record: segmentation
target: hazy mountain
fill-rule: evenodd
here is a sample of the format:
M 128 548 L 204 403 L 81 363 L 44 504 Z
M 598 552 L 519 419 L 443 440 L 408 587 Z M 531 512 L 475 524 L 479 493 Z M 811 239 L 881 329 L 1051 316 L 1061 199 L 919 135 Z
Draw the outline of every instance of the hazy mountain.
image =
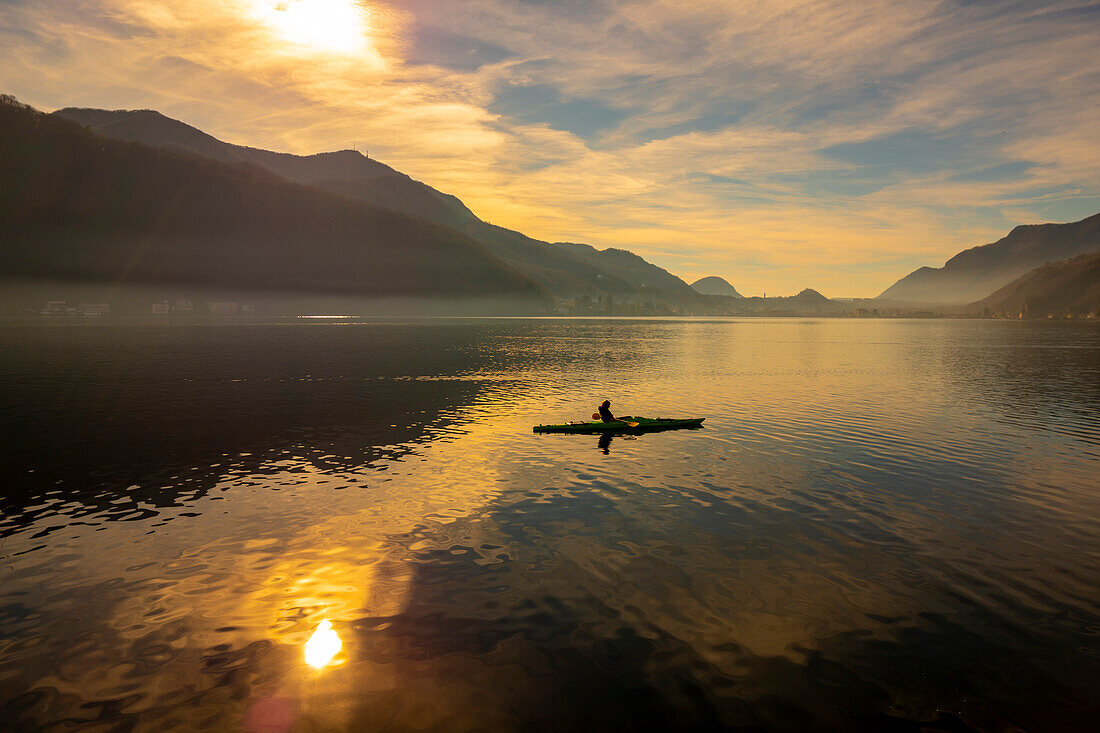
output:
M 346 196 L 363 199 L 374 205 L 403 212 L 461 231 L 467 223 L 475 218 L 458 199 L 441 194 L 433 189 L 402 174 L 396 174 L 364 179 L 324 179 L 311 182 L 316 187 Z
M 674 300 L 691 299 L 696 293 L 681 279 L 629 252 L 613 249 L 599 250 L 583 244 L 562 243 L 552 244 L 479 220 L 458 198 L 438 191 L 353 150 L 304 156 L 279 153 L 225 143 L 199 130 L 153 111 L 113 111 L 69 108 L 56 111 L 56 115 L 79 122 L 106 136 L 172 148 L 184 148 L 217 160 L 254 165 L 298 183 L 304 183 L 426 219 L 461 231 L 485 246 L 492 253 L 555 294 L 564 297 L 605 292 L 622 297 L 662 297 Z
M 968 311 L 975 313 L 988 313 L 1017 315 L 1021 313 L 1031 316 L 1100 314 L 1100 251 L 1041 266 L 1001 288 L 991 295 L 969 306 Z
M 843 303 L 831 300 L 815 290 L 807 288 L 795 295 L 764 297 L 755 296 L 734 298 L 727 296 L 719 296 L 709 295 L 703 296 L 712 312 L 717 314 L 738 315 L 787 315 L 785 316 L 839 314 L 852 307 L 849 303 Z
M 731 284 L 722 277 L 714 276 L 702 278 L 692 283 L 690 287 L 698 293 L 706 295 L 717 295 L 738 298 L 743 297 Z
M 1005 237 L 993 243 L 968 249 L 954 256 L 941 268 L 922 267 L 903 278 L 882 293 L 878 298 L 913 302 L 968 303 L 980 299 L 1044 263 L 1059 261 L 1082 254 L 1100 250 L 1100 213 L 1077 222 L 1064 224 L 1023 225 L 1015 228 Z
M 790 298 L 794 301 L 806 304 L 829 304 L 831 301 L 819 292 L 810 288 L 806 288 Z
M 286 180 L 258 167 L 102 137 L 60 116 L 44 115 L 14 104 L 0 104 L 0 228 L 4 233 L 0 270 L 5 280 L 113 284 L 121 286 L 260 292 L 283 294 L 306 293 L 374 298 L 387 297 L 510 298 L 530 306 L 545 302 L 545 292 L 468 237 L 434 223 Z M 178 139 L 219 149 L 200 135 Z
M 612 248 L 599 250 L 589 244 L 560 242 L 553 244 L 555 248 L 563 249 L 574 259 L 588 263 L 643 290 L 663 291 L 680 295 L 692 294 L 690 287 L 680 278 L 657 266 L 650 263 L 643 258 L 627 250 Z

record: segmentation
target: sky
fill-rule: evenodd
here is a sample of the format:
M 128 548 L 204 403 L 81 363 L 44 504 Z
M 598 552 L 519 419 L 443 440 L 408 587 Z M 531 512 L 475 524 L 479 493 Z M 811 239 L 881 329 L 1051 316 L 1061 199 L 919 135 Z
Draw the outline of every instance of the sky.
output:
M 353 147 L 462 200 L 483 219 L 542 239 L 630 249 L 688 281 L 719 274 L 747 295 L 786 295 L 810 286 L 831 297 L 872 297 L 918 266 L 939 266 L 960 249 L 997 240 L 1017 224 L 1079 220 L 1100 210 L 1100 3 L 973 0 L 746 0 L 742 2 L 623 0 L 0 0 L 0 90 L 45 111 L 68 106 L 158 110 L 229 142 L 302 154 Z

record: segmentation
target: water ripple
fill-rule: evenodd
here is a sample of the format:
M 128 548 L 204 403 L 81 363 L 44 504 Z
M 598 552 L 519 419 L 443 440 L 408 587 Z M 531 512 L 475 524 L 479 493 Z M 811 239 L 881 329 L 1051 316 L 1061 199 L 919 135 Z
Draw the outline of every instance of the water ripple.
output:
M 760 319 L 744 321 L 461 321 L 290 327 L 7 329 L 1 371 L 6 489 L 0 502 L 0 715 L 17 729 L 251 730 L 705 728 L 753 730 L 1088 730 L 1098 710 L 1100 621 L 1100 417 L 1100 333 L 1088 324 Z M 532 435 L 531 425 L 582 418 L 607 397 L 618 413 L 706 416 L 702 430 L 631 436 Z M 325 622 L 344 650 L 321 670 L 306 664 L 303 649 Z

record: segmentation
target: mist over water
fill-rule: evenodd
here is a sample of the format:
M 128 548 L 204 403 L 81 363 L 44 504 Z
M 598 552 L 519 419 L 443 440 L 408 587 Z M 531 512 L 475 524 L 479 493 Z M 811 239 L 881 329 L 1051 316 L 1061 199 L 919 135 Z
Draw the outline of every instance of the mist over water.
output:
M 500 319 L 285 325 L 0 327 L 0 469 L 0 720 L 15 730 L 504 730 L 727 728 L 746 730 L 1088 730 L 1100 708 L 1100 328 L 1088 323 L 799 319 L 699 320 L 514 320 Z M 586 419 L 604 398 L 617 414 L 707 418 L 703 429 L 632 436 L 533 435 L 532 425 Z M 306 648 L 329 641 L 327 622 L 342 644 L 328 662 L 307 664 Z

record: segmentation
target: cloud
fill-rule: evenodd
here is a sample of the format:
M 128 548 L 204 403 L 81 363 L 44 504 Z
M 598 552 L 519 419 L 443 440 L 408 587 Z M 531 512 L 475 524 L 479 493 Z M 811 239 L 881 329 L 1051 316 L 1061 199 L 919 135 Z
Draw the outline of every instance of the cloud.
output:
M 355 53 L 325 48 L 323 28 L 312 47 L 272 26 L 265 0 L 82 0 L 0 4 L 0 88 L 38 106 L 152 107 L 234 142 L 302 153 L 354 146 L 464 200 L 485 219 L 547 239 L 627 247 L 689 279 L 717 273 L 747 292 L 792 292 L 810 285 L 836 295 L 873 295 L 915 266 L 940 263 L 960 248 L 996 239 L 1020 221 L 1080 217 L 1100 210 L 1100 144 L 1096 139 L 1100 30 L 1096 6 L 1074 2 L 898 3 L 885 0 L 787 0 L 779 2 L 624 0 L 567 3 L 500 0 L 441 3 L 418 0 L 360 3 L 367 24 Z

